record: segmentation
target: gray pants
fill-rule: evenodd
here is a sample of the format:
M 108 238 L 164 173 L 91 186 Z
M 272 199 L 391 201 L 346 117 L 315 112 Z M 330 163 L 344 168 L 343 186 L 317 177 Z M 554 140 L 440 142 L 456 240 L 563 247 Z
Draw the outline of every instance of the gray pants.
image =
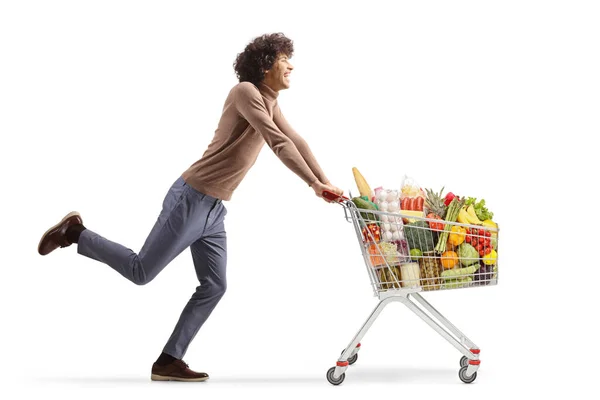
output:
M 103 237 L 89 229 L 83 230 L 78 242 L 77 253 L 107 264 L 126 278 L 138 285 L 144 285 L 156 277 L 160 271 L 184 250 L 190 246 L 197 277 L 200 284 L 185 307 L 163 351 L 177 358 L 183 358 L 189 345 L 226 291 L 226 234 L 224 226 L 224 219 L 227 211 L 221 200 L 201 193 L 185 183 L 180 176 L 170 188 L 163 202 L 162 211 L 138 255 L 130 249 Z

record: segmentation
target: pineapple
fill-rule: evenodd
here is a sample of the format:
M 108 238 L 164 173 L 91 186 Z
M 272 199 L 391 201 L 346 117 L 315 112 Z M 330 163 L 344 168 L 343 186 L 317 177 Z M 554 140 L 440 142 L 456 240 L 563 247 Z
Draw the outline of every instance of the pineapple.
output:
M 427 214 L 433 213 L 444 219 L 446 215 L 447 206 L 444 203 L 443 192 L 444 188 L 442 188 L 439 193 L 440 194 L 434 193 L 432 189 L 426 189 L 426 194 L 425 205 L 427 208 Z

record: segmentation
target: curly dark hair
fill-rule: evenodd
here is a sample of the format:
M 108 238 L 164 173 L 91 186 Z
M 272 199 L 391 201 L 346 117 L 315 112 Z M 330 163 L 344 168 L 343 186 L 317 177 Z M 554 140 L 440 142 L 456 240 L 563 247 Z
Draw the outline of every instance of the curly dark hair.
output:
M 265 34 L 256 38 L 246 46 L 243 52 L 238 54 L 233 65 L 236 75 L 240 82 L 248 81 L 256 85 L 264 79 L 266 70 L 270 70 L 272 68 L 277 56 L 282 53 L 291 58 L 294 52 L 293 41 L 286 37 L 283 33 L 279 33 Z

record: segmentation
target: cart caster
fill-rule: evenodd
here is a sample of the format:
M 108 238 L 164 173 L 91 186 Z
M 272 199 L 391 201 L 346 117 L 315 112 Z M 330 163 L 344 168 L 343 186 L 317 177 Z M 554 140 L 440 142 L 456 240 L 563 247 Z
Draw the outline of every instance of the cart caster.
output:
M 349 365 L 350 365 L 354 364 L 357 360 L 358 356 L 358 354 L 356 354 L 348 359 Z
M 461 367 L 465 367 L 469 365 L 469 358 L 468 358 L 465 356 L 463 356 L 460 360 L 460 365 Z M 473 354 L 478 355 L 480 354 L 480 349 L 474 348 L 476 349 L 470 349 L 470 350 Z
M 345 373 L 343 373 L 336 379 L 333 378 L 336 367 L 331 367 L 327 372 L 327 379 L 330 383 L 334 385 L 338 385 L 342 383 L 344 381 L 345 377 Z
M 347 360 L 349 364 L 350 365 L 354 364 L 357 360 L 358 356 L 358 353 L 356 353 Z M 345 351 L 343 350 L 341 354 Z
M 459 377 L 462 382 L 467 383 L 471 383 L 475 380 L 477 376 L 477 372 L 474 372 L 471 376 L 467 376 L 466 373 L 468 366 L 468 365 L 460 368 L 459 373 Z

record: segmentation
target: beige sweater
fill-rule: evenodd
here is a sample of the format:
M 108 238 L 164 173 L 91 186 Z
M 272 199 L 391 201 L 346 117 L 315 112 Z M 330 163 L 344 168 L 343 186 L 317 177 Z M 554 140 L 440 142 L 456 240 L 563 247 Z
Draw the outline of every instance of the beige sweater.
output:
M 200 159 L 192 164 L 182 175 L 185 182 L 200 192 L 224 200 L 230 200 L 234 191 L 255 162 L 265 142 L 286 166 L 306 182 L 309 186 L 318 180 L 324 183 L 328 181 L 305 140 L 294 131 L 284 117 L 277 102 L 278 93 L 262 82 L 257 86 L 249 82 L 240 82 L 231 89 L 225 101 L 221 118 L 212 141 Z

